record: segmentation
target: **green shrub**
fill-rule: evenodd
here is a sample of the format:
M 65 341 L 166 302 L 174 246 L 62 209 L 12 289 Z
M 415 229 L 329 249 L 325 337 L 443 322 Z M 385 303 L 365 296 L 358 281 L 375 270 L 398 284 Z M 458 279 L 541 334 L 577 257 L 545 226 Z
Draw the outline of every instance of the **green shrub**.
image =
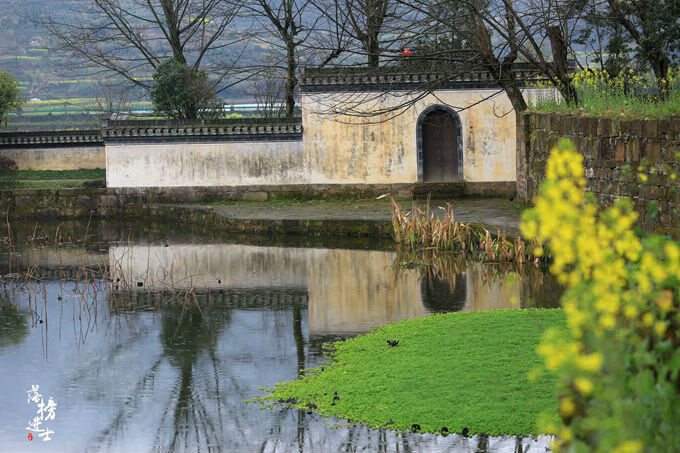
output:
M 168 59 L 159 65 L 154 74 L 150 95 L 156 115 L 164 116 L 176 119 L 182 119 L 193 120 L 220 116 L 223 112 L 223 105 L 209 85 L 207 72 L 198 70 L 192 70 L 185 65 L 173 59 Z
M 5 156 L 0 156 L 0 176 L 17 174 L 16 173 L 18 170 L 18 166 L 15 160 L 12 159 Z

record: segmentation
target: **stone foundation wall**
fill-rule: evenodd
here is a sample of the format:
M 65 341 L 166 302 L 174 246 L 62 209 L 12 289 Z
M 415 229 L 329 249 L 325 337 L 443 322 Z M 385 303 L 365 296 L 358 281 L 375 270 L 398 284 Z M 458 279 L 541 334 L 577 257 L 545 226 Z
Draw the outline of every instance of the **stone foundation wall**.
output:
M 286 233 L 319 235 L 390 236 L 394 230 L 390 221 L 375 221 L 299 220 L 239 219 L 224 217 L 209 209 L 205 209 L 197 203 L 222 200 L 263 201 L 279 199 L 324 199 L 371 198 L 388 192 L 396 196 L 407 196 L 413 192 L 413 187 L 383 186 L 343 186 L 330 187 L 317 185 L 313 186 L 298 186 L 208 187 L 176 188 L 108 189 L 30 189 L 0 191 L 0 215 L 12 221 L 22 219 L 53 219 L 127 217 L 151 219 L 160 221 L 177 222 L 207 226 L 233 232 L 248 233 Z
M 680 176 L 680 164 L 677 156 L 680 151 L 680 118 L 668 120 L 622 120 L 527 113 L 522 113 L 519 117 L 517 132 L 517 195 L 520 200 L 531 201 L 537 194 L 539 185 L 544 178 L 546 162 L 551 148 L 563 137 L 571 139 L 583 156 L 588 190 L 595 194 L 603 207 L 609 207 L 617 198 L 628 197 L 632 199 L 644 229 L 677 236 L 680 223 L 680 185 L 669 177 L 673 173 Z M 638 175 L 638 168 L 643 160 L 647 160 L 647 182 L 642 182 Z

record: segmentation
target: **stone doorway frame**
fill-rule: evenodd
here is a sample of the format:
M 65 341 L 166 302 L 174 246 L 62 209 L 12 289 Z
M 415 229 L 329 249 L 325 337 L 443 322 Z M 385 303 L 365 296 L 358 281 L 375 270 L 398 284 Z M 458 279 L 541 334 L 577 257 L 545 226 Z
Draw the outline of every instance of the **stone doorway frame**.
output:
M 422 183 L 424 178 L 423 171 L 423 137 L 422 124 L 426 116 L 434 111 L 440 110 L 449 113 L 453 117 L 457 127 L 457 135 L 458 159 L 457 163 L 459 176 L 461 181 L 464 180 L 463 150 L 462 124 L 458 114 L 454 109 L 449 106 L 442 104 L 435 104 L 429 106 L 420 113 L 417 122 L 417 181 Z

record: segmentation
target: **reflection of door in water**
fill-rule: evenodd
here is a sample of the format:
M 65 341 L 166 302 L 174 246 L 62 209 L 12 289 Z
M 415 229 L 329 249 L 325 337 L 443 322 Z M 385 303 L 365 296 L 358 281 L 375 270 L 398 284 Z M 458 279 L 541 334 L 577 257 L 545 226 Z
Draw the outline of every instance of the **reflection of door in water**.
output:
M 445 110 L 435 110 L 425 116 L 422 122 L 423 178 L 424 182 L 446 182 L 459 180 L 461 176 L 458 172 L 458 129 L 457 124 L 452 114 Z
M 458 274 L 442 279 L 434 275 L 427 275 L 422 279 L 421 286 L 421 292 L 424 306 L 428 312 L 443 312 L 460 311 L 464 308 L 467 298 L 467 287 L 466 276 L 463 274 Z

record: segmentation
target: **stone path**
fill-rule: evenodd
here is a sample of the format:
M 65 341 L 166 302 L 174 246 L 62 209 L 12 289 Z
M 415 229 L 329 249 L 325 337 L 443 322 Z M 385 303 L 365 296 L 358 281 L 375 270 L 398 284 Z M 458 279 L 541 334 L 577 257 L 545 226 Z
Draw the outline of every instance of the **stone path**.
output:
M 380 200 L 344 201 L 309 201 L 229 202 L 206 205 L 201 205 L 201 209 L 209 210 L 225 219 L 244 220 L 279 221 L 348 221 L 391 222 L 391 205 L 388 199 Z M 504 198 L 466 198 L 448 201 L 453 205 L 456 218 L 464 223 L 480 223 L 512 233 L 519 233 L 520 205 Z M 439 207 L 446 207 L 447 201 L 434 200 L 431 203 L 431 211 L 439 214 L 443 211 Z M 411 210 L 412 201 L 399 201 L 400 206 L 404 209 Z M 418 201 L 419 206 L 424 207 L 426 201 Z

